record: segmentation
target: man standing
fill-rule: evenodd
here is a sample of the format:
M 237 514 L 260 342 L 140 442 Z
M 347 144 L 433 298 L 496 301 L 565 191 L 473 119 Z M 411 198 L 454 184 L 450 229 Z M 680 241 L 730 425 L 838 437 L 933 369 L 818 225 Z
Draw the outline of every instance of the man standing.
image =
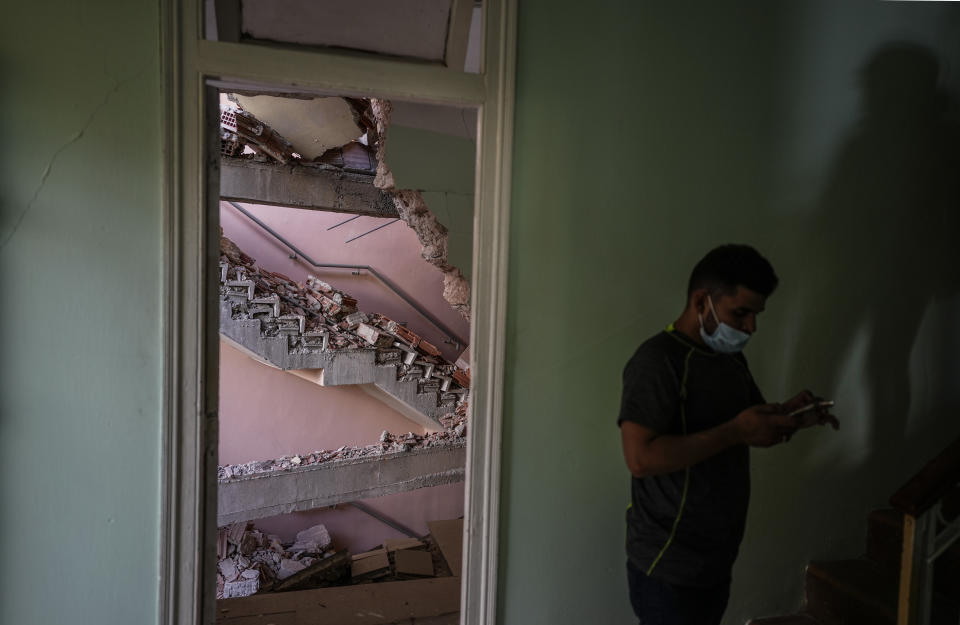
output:
M 822 407 L 793 417 L 789 413 L 819 400 L 807 390 L 783 404 L 767 404 L 754 381 L 741 351 L 758 326 L 756 320 L 779 281 L 768 261 L 749 245 L 724 245 L 709 252 L 695 267 L 689 280 L 686 306 L 678 320 L 642 344 L 624 368 L 622 402 L 618 419 L 626 463 L 632 475 L 632 501 L 627 513 L 628 578 L 632 605 L 642 625 L 717 625 L 720 621 L 728 601 L 731 570 L 743 535 L 749 497 L 749 446 L 768 447 L 787 440 L 799 428 L 828 422 L 838 428 L 838 421 Z

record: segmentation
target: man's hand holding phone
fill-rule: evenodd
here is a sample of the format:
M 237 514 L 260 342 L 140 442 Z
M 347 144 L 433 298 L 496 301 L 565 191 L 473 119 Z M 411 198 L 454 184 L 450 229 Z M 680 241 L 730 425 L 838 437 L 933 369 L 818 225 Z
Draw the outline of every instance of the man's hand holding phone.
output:
M 839 429 L 839 422 L 836 416 L 830 413 L 830 408 L 834 406 L 834 401 L 824 399 L 815 395 L 810 390 L 804 390 L 786 402 L 781 405 L 781 410 L 793 419 L 797 430 L 817 425 L 824 425 L 829 423 L 835 430 Z

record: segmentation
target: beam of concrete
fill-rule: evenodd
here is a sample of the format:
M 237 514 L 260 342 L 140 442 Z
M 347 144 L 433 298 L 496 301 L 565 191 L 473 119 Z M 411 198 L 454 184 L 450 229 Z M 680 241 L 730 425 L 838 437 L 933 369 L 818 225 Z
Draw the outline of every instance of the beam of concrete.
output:
M 220 175 L 220 197 L 226 200 L 346 213 L 377 217 L 394 218 L 399 217 L 391 195 L 373 186 L 373 174 L 354 173 L 327 166 L 315 165 L 285 165 L 238 158 L 222 157 Z
M 218 489 L 218 525 L 223 526 L 235 522 L 319 508 L 428 487 L 464 481 L 465 472 L 465 443 L 459 442 L 442 446 L 387 453 L 377 456 L 333 461 L 284 471 L 275 471 L 221 480 Z

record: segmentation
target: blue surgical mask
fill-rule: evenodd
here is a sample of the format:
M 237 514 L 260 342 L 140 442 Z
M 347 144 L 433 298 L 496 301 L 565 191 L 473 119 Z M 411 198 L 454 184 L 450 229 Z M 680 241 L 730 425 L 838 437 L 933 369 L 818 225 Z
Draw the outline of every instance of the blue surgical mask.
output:
M 702 316 L 698 314 L 698 319 L 700 323 L 700 335 L 704 342 L 712 349 L 717 352 L 730 354 L 739 352 L 743 349 L 750 338 L 750 334 L 737 329 L 720 321 L 715 312 L 710 296 L 708 294 L 708 300 L 710 311 L 719 325 L 712 335 L 707 334 L 704 327 Z

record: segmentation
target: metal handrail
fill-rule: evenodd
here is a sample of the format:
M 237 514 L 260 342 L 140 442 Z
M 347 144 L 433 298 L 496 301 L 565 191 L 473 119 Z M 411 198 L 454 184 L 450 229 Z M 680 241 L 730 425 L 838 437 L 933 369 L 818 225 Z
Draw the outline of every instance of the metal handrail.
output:
M 934 561 L 960 538 L 960 517 L 948 521 L 943 514 L 943 501 L 950 491 L 956 488 L 960 479 L 960 439 L 957 439 L 909 480 L 891 499 L 891 504 L 898 510 L 904 513 L 900 581 L 897 616 L 897 625 L 929 625 L 932 616 Z
M 367 265 L 358 265 L 327 263 L 318 263 L 265 223 L 237 203 L 230 200 L 228 203 L 288 248 L 295 254 L 295 258 L 303 261 L 316 268 L 335 268 L 367 271 L 398 296 L 451 340 L 458 351 L 469 343 L 424 309 L 398 286 L 371 266 Z

